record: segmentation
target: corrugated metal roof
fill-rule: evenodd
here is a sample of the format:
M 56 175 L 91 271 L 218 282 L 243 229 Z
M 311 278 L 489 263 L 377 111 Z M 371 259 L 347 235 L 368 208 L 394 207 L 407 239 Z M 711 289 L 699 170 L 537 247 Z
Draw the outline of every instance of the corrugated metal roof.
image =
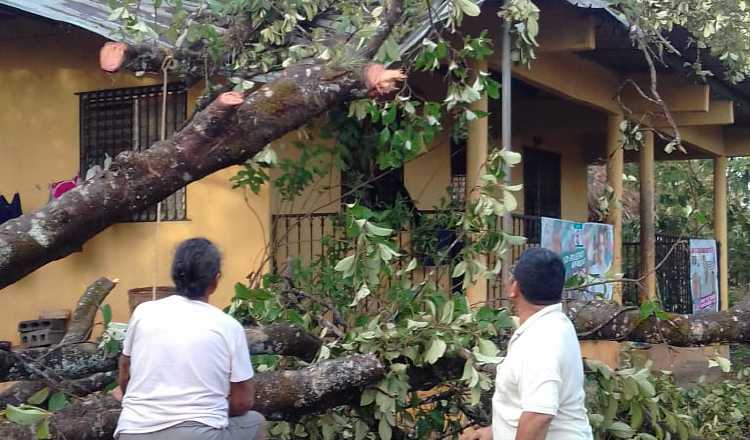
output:
M 26 12 L 53 20 L 67 23 L 95 33 L 108 38 L 114 38 L 116 32 L 119 28 L 119 23 L 109 20 L 109 16 L 112 11 L 106 0 L 0 0 L 0 5 L 8 6 Z M 156 20 L 157 28 L 166 28 L 172 23 L 172 8 L 161 7 L 155 17 L 153 9 L 145 7 L 137 14 L 152 23 Z M 184 4 L 187 9 L 194 9 L 198 7 L 198 1 L 185 0 Z

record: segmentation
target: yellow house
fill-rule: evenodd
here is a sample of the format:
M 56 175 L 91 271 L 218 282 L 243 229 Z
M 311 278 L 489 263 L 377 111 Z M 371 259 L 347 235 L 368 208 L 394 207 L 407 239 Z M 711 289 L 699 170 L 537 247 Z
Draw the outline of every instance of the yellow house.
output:
M 604 7 L 580 8 L 573 1 L 541 0 L 539 50 L 531 68 L 512 66 L 511 147 L 524 154 L 524 164 L 514 169 L 513 180 L 527 187 L 520 195 L 514 230 L 529 235 L 540 215 L 584 222 L 588 219 L 586 166 L 606 158 L 615 199 L 622 194 L 623 163 L 627 160 L 640 162 L 642 190 L 653 194 L 653 161 L 710 158 L 715 160 L 715 237 L 721 247 L 721 307 L 727 306 L 726 158 L 750 154 L 746 137 L 750 124 L 745 88 L 713 79 L 704 84 L 692 83 L 678 67 L 661 70 L 659 91 L 678 123 L 687 153 L 666 154 L 660 137 L 647 136 L 641 152 L 624 154 L 620 147 L 623 110 L 614 98 L 627 78 L 643 84 L 649 73 L 641 54 L 633 49 L 619 17 Z M 24 213 L 40 207 L 50 199 L 50 183 L 73 178 L 124 149 L 143 149 L 158 138 L 158 109 L 162 99 L 160 78 L 137 78 L 127 74 L 107 75 L 98 70 L 97 53 L 114 26 L 106 22 L 106 6 L 100 5 L 85 16 L 52 7 L 53 1 L 0 0 L 0 73 L 0 101 L 7 103 L 0 117 L 0 192 L 7 197 L 20 193 Z M 86 244 L 81 252 L 45 266 L 2 291 L 4 308 L 0 312 L 0 339 L 17 341 L 16 322 L 35 318 L 42 309 L 70 309 L 87 284 L 101 276 L 119 279 L 120 285 L 109 297 L 115 320 L 124 321 L 128 317 L 127 289 L 169 283 L 168 264 L 175 244 L 190 236 L 205 236 L 216 242 L 225 254 L 225 265 L 216 305 L 227 304 L 235 282 L 244 280 L 250 272 L 278 269 L 288 256 L 310 257 L 320 252 L 320 236 L 331 232 L 330 214 L 340 211 L 342 177 L 333 169 L 293 202 L 282 202 L 279 193 L 267 187 L 258 195 L 233 189 L 229 179 L 237 171 L 230 168 L 192 184 L 163 203 L 163 221 L 156 223 L 154 210 L 111 227 Z M 477 183 L 479 167 L 491 146 L 501 146 L 499 103 L 483 98 L 476 106 L 488 109 L 491 116 L 471 122 L 462 160 L 451 160 L 458 153 L 447 128 L 428 151 L 402 167 L 403 185 L 419 210 L 432 210 L 449 186 L 463 192 Z M 168 96 L 167 126 L 173 131 L 189 113 L 201 88 L 171 84 Z M 502 47 L 502 27 L 496 16 L 496 5 L 487 2 L 480 17 L 465 21 L 466 31 L 488 28 L 497 48 Z M 622 212 L 615 202 L 608 219 L 615 229 L 615 266 L 622 265 Z M 426 96 L 441 97 L 440 79 L 415 75 L 410 84 Z M 497 283 L 479 283 L 469 291 L 472 303 L 501 297 Z M 629 88 L 622 97 L 629 108 L 641 114 L 652 109 Z M 275 144 L 282 157 L 294 157 L 300 152 L 287 145 L 298 135 L 294 133 Z M 495 75 L 502 74 L 500 50 L 485 66 Z M 642 260 L 645 274 L 655 265 L 655 252 L 646 248 Z M 589 352 L 616 363 L 615 350 L 595 349 Z M 644 220 L 653 212 L 653 201 L 642 205 Z M 669 131 L 662 120 L 649 121 L 656 130 Z M 655 280 L 648 276 L 647 289 L 655 289 Z

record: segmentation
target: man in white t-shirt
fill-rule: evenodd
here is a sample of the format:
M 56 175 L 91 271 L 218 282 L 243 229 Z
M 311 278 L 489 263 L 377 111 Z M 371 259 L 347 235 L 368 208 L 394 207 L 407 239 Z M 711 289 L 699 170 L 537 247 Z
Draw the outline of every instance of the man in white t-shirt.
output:
M 221 256 L 211 241 L 200 238 L 185 241 L 177 248 L 172 267 L 172 277 L 178 294 L 160 300 L 143 303 L 136 308 L 130 320 L 120 362 L 118 382 L 123 393 L 122 410 L 114 436 L 120 440 L 260 440 L 264 438 L 265 422 L 263 416 L 251 410 L 254 403 L 253 369 L 243 328 L 237 321 L 208 303 L 208 298 L 216 289 L 220 275 Z
M 492 426 L 479 429 L 465 437 L 470 440 L 589 440 L 593 438 L 585 406 L 583 362 L 575 329 L 562 309 L 561 300 L 565 276 L 563 263 L 558 255 L 546 249 L 535 248 L 528 250 L 521 255 L 513 272 L 513 279 L 508 295 L 520 320 L 520 325 L 511 338 L 505 359 L 497 368 L 495 392 L 492 401 Z

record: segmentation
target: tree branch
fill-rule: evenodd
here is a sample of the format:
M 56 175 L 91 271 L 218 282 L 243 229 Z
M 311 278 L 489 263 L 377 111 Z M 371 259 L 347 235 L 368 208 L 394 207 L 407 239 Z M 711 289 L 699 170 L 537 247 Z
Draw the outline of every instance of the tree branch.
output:
M 362 68 L 340 71 L 320 63 L 300 63 L 281 72 L 278 79 L 265 85 L 246 97 L 230 92 L 221 95 L 193 118 L 184 128 L 167 140 L 158 142 L 143 152 L 122 152 L 113 162 L 111 167 L 39 210 L 8 221 L 0 227 L 0 288 L 8 286 L 41 266 L 80 250 L 83 243 L 130 213 L 138 212 L 162 200 L 180 188 L 228 166 L 243 163 L 270 142 L 297 128 L 351 96 L 355 88 L 365 88 Z M 399 18 L 395 13 L 403 2 L 394 0 L 385 23 L 376 33 L 372 41 L 383 41 Z M 377 49 L 374 44 L 368 44 L 362 54 L 364 63 L 369 61 Z

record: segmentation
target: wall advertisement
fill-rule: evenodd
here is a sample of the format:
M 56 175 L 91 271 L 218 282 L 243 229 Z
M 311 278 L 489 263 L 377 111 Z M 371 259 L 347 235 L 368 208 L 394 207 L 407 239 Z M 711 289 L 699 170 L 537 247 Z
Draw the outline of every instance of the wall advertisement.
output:
M 719 305 L 718 268 L 717 248 L 715 240 L 707 239 L 690 239 L 690 262 L 691 292 L 693 304 L 693 313 L 702 313 L 714 311 L 718 311 Z
M 576 276 L 586 279 L 590 277 L 601 278 L 610 271 L 613 261 L 614 242 L 613 229 L 611 225 L 596 223 L 581 223 L 543 217 L 541 221 L 541 246 L 557 253 L 561 256 L 566 269 L 566 280 Z M 611 299 L 613 291 L 612 284 L 589 286 L 585 292 L 578 293 L 577 297 L 584 299 L 602 298 Z

